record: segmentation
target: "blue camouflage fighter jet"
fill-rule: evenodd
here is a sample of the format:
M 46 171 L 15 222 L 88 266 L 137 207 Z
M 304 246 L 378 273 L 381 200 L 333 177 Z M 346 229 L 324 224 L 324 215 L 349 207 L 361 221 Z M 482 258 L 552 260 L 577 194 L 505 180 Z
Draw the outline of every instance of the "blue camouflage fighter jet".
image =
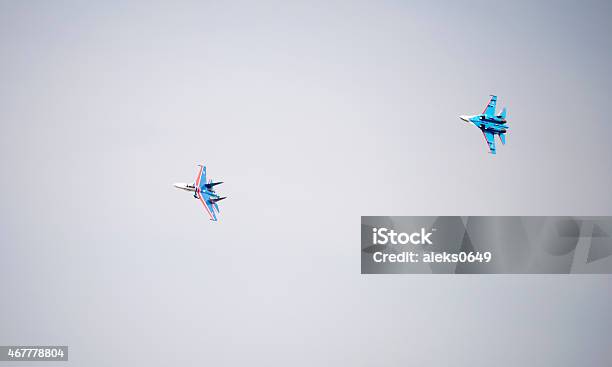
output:
M 206 167 L 202 165 L 198 164 L 200 168 L 194 184 L 176 183 L 173 185 L 177 188 L 187 191 L 194 192 L 194 198 L 198 199 L 201 202 L 208 213 L 211 221 L 217 221 L 216 213 L 220 213 L 217 202 L 219 202 L 227 197 L 221 197 L 217 195 L 213 187 L 224 182 L 220 182 L 206 181 Z
M 482 131 L 484 137 L 487 143 L 491 154 L 496 154 L 495 140 L 493 136 L 498 135 L 502 144 L 506 143 L 506 134 L 508 127 L 506 117 L 507 112 L 505 106 L 499 115 L 495 115 L 497 96 L 491 94 L 491 98 L 481 115 L 472 115 L 474 116 L 464 115 L 460 116 L 461 119 L 469 123 L 473 124 Z

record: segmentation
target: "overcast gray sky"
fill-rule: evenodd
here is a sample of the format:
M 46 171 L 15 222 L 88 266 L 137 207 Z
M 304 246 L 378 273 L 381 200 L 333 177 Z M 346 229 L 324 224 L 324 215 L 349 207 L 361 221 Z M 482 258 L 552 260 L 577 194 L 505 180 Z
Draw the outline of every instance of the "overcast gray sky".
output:
M 412 2 L 134 2 L 0 1 L 0 251 L 0 345 L 69 344 L 71 366 L 145 365 L 390 366 L 417 365 L 513 366 L 538 364 L 544 366 L 610 366 L 612 334 L 610 276 L 360 276 L 360 215 L 612 215 L 612 157 L 609 103 L 612 99 L 612 4 L 606 1 Z M 493 92 L 499 96 L 498 107 L 508 107 L 508 144 L 491 157 L 481 134 L 457 117 L 480 112 Z M 172 182 L 194 180 L 197 162 L 206 163 L 210 178 L 223 180 L 220 222 L 210 223 L 200 204 L 188 194 L 172 188 Z

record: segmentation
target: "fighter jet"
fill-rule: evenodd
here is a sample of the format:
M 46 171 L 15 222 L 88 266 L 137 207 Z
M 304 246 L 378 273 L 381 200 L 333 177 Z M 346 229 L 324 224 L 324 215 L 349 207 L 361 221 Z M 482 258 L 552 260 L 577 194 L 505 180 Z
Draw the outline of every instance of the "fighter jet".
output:
M 484 137 L 489 147 L 491 154 L 496 154 L 495 140 L 493 136 L 498 135 L 502 144 L 506 144 L 506 138 L 505 134 L 508 128 L 506 117 L 507 112 L 505 106 L 499 115 L 495 115 L 497 96 L 491 94 L 491 98 L 481 115 L 472 115 L 474 116 L 464 115 L 460 116 L 461 119 L 465 121 L 473 124 L 482 131 Z
M 200 168 L 194 184 L 176 183 L 173 185 L 177 188 L 188 191 L 194 192 L 194 198 L 198 199 L 201 202 L 208 213 L 211 221 L 217 221 L 216 213 L 220 213 L 217 202 L 219 202 L 227 197 L 221 197 L 215 193 L 214 187 L 224 182 L 213 182 L 211 179 L 207 184 L 206 177 L 206 167 L 202 165 L 198 164 Z

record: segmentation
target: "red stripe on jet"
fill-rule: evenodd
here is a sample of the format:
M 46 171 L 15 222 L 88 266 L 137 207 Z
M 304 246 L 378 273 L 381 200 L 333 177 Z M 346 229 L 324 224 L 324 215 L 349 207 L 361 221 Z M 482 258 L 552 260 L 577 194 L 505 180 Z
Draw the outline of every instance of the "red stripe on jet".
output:
M 201 175 L 203 168 L 203 166 L 200 166 L 200 168 L 196 181 L 196 187 L 199 187 L 200 185 Z
M 211 218 L 211 220 L 215 220 L 210 210 L 205 202 L 202 198 L 202 197 L 199 193 L 199 189 L 196 189 L 198 193 L 198 199 L 201 201 L 208 213 Z
M 486 112 L 486 110 L 490 105 L 493 98 L 494 97 L 492 97 L 483 111 L 482 114 L 485 114 Z

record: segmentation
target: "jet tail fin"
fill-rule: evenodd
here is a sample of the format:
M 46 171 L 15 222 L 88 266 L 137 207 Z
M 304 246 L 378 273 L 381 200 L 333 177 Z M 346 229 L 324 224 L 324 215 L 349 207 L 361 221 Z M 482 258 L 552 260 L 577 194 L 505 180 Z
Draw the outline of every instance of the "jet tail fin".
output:
M 506 143 L 506 137 L 505 133 L 501 133 L 500 135 L 499 133 L 499 137 L 502 144 L 505 145 Z
M 500 116 L 500 118 L 505 120 L 506 118 L 507 112 L 506 107 L 504 107 L 501 112 L 498 116 L 499 118 Z
M 218 202 L 226 198 L 227 197 L 221 197 L 219 198 L 211 198 L 210 200 L 213 204 Z

